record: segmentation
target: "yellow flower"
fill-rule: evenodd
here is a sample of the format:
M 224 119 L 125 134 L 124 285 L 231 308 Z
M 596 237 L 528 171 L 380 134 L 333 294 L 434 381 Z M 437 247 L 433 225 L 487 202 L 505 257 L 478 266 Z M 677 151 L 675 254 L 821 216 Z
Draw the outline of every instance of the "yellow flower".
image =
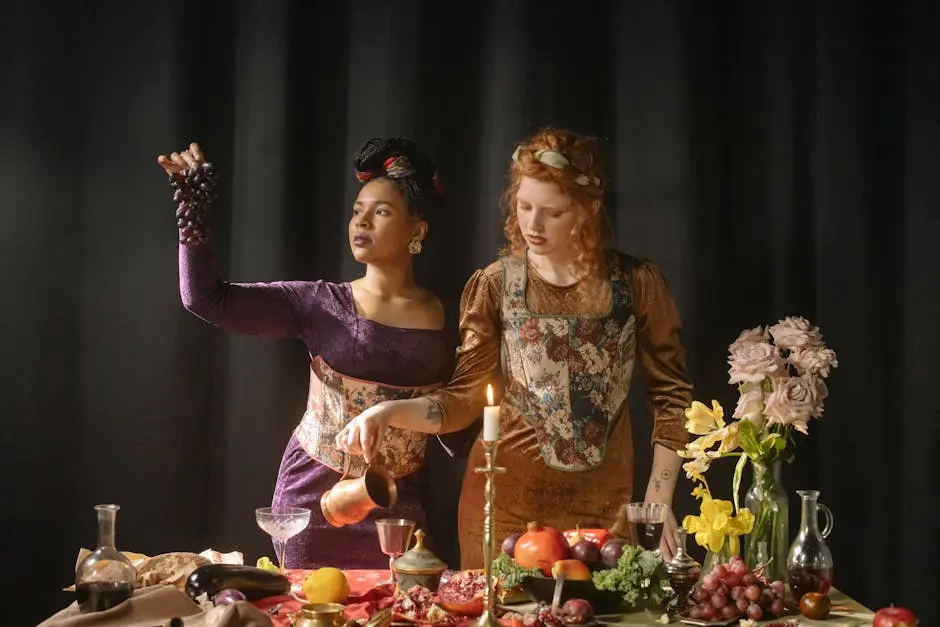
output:
M 691 461 L 684 463 L 682 467 L 685 471 L 688 479 L 699 480 L 703 477 L 700 476 L 707 471 L 710 465 L 710 460 L 705 457 L 696 457 Z M 678 452 L 682 457 L 684 451 Z
M 693 489 L 691 494 L 695 497 L 701 499 L 706 497 L 711 498 L 708 488 L 704 485 L 700 485 Z
M 719 431 L 723 431 L 721 442 L 718 450 L 719 454 L 724 454 L 735 450 L 740 447 L 740 435 L 739 431 L 740 427 L 740 422 L 733 422 Z
M 744 535 L 748 534 L 752 531 L 755 520 L 754 516 L 750 510 L 746 508 L 740 508 L 737 514 L 730 523 L 729 529 L 735 533 L 735 535 Z
M 694 533 L 697 544 L 704 547 L 713 552 L 720 552 L 727 539 L 732 554 L 738 554 L 740 549 L 738 536 L 751 532 L 754 521 L 753 514 L 746 508 L 740 509 L 736 516 L 732 514 L 733 506 L 730 501 L 713 499 L 706 493 L 699 492 L 700 488 L 696 488 L 693 494 L 697 492 L 701 495 L 700 516 L 689 515 L 684 518 L 683 525 L 690 533 Z
M 691 406 L 685 410 L 685 415 L 687 419 L 686 428 L 688 432 L 694 435 L 705 435 L 717 428 L 723 427 L 725 424 L 723 418 L 723 408 L 716 400 L 712 400 L 712 408 L 710 409 L 702 403 L 698 401 L 694 401 Z

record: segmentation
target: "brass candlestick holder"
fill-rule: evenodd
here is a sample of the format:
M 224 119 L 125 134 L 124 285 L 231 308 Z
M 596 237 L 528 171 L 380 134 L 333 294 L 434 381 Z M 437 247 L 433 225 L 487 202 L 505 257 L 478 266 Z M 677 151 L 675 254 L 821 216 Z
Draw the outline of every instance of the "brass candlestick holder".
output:
M 484 575 L 486 582 L 486 587 L 484 591 L 484 611 L 476 623 L 476 627 L 499 627 L 500 624 L 495 614 L 495 578 L 492 571 L 492 566 L 495 550 L 495 540 L 493 532 L 495 489 L 495 474 L 506 473 L 506 468 L 496 466 L 495 462 L 499 441 L 482 441 L 486 466 L 474 468 L 475 472 L 486 474 L 483 539 Z

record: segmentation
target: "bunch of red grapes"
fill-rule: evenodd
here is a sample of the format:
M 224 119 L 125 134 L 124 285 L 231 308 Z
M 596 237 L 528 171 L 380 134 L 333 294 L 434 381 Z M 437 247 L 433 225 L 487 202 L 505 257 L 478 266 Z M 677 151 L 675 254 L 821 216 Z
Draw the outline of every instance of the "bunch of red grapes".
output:
M 782 581 L 774 581 L 769 584 L 753 572 L 749 572 L 745 563 L 740 556 L 735 556 L 729 563 L 716 565 L 711 572 L 705 575 L 694 590 L 693 597 L 697 604 L 689 612 L 690 618 L 708 620 L 729 620 L 741 617 L 758 620 L 780 616 L 785 613 L 784 598 L 785 587 Z

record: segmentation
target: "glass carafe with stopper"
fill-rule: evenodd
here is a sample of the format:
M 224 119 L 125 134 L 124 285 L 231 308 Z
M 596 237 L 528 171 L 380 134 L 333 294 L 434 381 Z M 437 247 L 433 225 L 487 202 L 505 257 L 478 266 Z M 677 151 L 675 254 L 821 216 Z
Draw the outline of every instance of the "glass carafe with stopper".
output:
M 136 578 L 136 571 L 130 560 L 119 552 L 115 547 L 115 523 L 119 506 L 111 504 L 96 505 L 98 528 L 97 549 L 80 562 L 76 572 L 76 601 L 82 613 L 102 611 L 109 609 L 123 602 L 132 595 Z
M 794 599 L 797 604 L 804 594 L 811 592 L 829 593 L 832 582 L 833 561 L 831 553 L 825 542 L 833 527 L 833 517 L 829 508 L 818 502 L 819 492 L 814 490 L 802 490 L 796 492 L 802 498 L 801 517 L 801 525 L 797 536 L 790 548 L 787 561 L 788 580 Z M 827 520 L 820 531 L 818 517 L 821 511 Z

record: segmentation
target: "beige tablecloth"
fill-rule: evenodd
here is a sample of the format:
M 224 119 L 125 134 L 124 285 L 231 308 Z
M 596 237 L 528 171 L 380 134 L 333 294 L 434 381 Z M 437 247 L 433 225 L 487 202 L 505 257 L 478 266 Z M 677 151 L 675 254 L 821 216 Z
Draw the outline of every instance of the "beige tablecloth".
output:
M 247 603 L 238 603 L 232 606 L 215 608 L 203 612 L 184 592 L 173 586 L 155 586 L 138 590 L 130 600 L 106 611 L 81 615 L 76 602 L 43 622 L 37 627 L 167 627 L 174 617 L 182 618 L 185 627 L 273 627 L 269 615 Z
M 786 625 L 788 620 L 802 627 L 871 627 L 873 619 L 873 612 L 859 603 L 834 588 L 830 593 L 830 598 L 834 606 L 846 606 L 850 611 L 833 611 L 825 621 L 814 621 L 798 615 L 789 616 L 769 621 L 759 621 L 757 625 L 769 625 L 777 622 L 781 622 Z M 638 611 L 622 614 L 597 616 L 600 621 L 612 627 L 653 627 L 664 624 L 657 622 L 663 614 L 646 611 Z M 522 613 L 535 608 L 535 603 L 505 606 L 506 609 Z M 673 618 L 669 624 L 677 626 L 683 625 L 680 621 Z

